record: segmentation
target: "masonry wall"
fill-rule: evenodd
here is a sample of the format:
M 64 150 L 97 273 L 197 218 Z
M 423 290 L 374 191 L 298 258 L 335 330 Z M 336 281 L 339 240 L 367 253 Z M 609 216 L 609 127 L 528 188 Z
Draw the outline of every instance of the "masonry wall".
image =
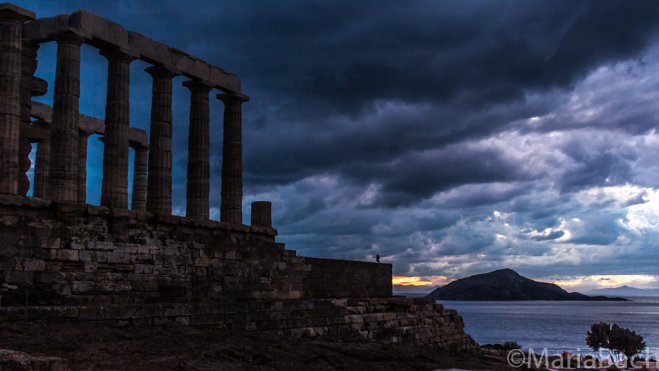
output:
M 333 299 L 308 299 L 277 301 L 266 300 L 231 303 L 176 303 L 137 305 L 96 305 L 72 307 L 60 306 L 25 307 L 20 306 L 0 308 L 0 322 L 51 320 L 62 321 L 96 321 L 112 323 L 119 326 L 134 325 L 155 325 L 160 326 L 175 323 L 194 326 L 224 326 L 227 331 L 252 331 L 267 332 L 284 336 L 313 338 L 322 337 L 349 342 L 374 341 L 385 343 L 412 343 L 422 345 L 433 345 L 450 350 L 471 350 L 478 347 L 472 338 L 464 333 L 464 323 L 456 311 L 444 309 L 442 305 L 417 302 L 408 298 L 393 297 L 389 298 Z
M 296 337 L 328 337 L 333 340 L 428 344 L 450 349 L 473 349 L 477 345 L 464 331 L 462 319 L 455 311 L 445 310 L 442 306 L 391 296 L 391 265 L 384 264 L 301 257 L 275 241 L 276 230 L 211 222 L 195 222 L 184 218 L 74 204 L 64 204 L 17 196 L 0 196 L 0 322 L 41 320 L 100 321 L 121 325 L 163 325 L 174 323 L 196 326 L 219 326 L 231 331 L 261 331 Z
M 312 298 L 343 297 L 381 297 L 383 293 L 392 293 L 391 264 L 376 264 L 365 262 L 330 259 L 305 258 L 305 263 L 310 266 L 303 282 L 304 296 Z
M 76 204 L 59 204 L 38 199 L 15 196 L 0 196 L 0 293 L 3 305 L 23 305 L 27 294 L 30 305 L 71 305 L 176 302 L 206 302 L 252 300 L 285 300 L 318 297 L 391 297 L 391 265 L 384 264 L 305 258 L 275 242 L 276 231 L 271 229 L 231 225 L 212 221 L 196 222 L 180 217 L 154 215 L 147 213 Z

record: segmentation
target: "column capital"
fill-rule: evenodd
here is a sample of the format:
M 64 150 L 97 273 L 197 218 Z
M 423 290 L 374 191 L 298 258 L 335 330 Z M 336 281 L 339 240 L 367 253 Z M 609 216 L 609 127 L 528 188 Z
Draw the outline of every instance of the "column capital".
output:
M 70 44 L 80 46 L 84 43 L 85 39 L 82 35 L 72 30 L 67 31 L 63 32 L 56 35 L 55 38 L 56 41 L 61 44 Z
M 78 134 L 79 132 L 79 137 L 87 137 L 87 138 L 92 135 L 96 133 L 88 131 L 87 131 L 80 129 L 79 128 Z
M 50 128 L 50 123 L 42 118 L 38 118 L 32 125 L 36 126 L 43 130 L 49 130 Z M 49 136 L 47 136 L 43 139 L 49 139 Z
M 150 147 L 146 146 L 145 145 L 145 144 L 141 142 L 132 140 L 129 139 L 129 147 L 136 151 L 148 151 Z
M 33 12 L 10 3 L 4 3 L 0 5 L 0 20 L 15 20 L 21 22 L 23 22 L 34 19 L 36 18 L 36 14 Z
M 187 88 L 192 92 L 207 93 L 215 87 L 212 83 L 196 79 L 192 79 L 194 80 L 188 80 L 183 82 L 182 85 Z
M 116 48 L 101 49 L 98 53 L 108 59 L 108 61 L 112 61 L 129 63 L 133 61 L 135 58 L 120 48 L 116 47 Z
M 179 73 L 173 69 L 163 65 L 154 65 L 149 67 L 145 68 L 145 72 L 149 73 L 152 77 L 157 78 L 172 78 L 178 75 Z
M 48 91 L 48 85 L 47 81 L 41 78 L 33 76 L 31 80 L 30 81 L 30 88 L 31 96 L 41 96 L 45 95 Z
M 218 99 L 222 101 L 226 104 L 241 104 L 245 102 L 249 101 L 249 97 L 245 95 L 238 93 L 221 93 L 216 96 L 217 98 Z

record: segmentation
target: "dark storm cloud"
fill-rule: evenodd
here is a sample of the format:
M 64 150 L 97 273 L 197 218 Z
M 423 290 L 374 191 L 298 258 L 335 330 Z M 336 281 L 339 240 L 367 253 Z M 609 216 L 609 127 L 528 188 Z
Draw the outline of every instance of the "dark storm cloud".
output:
M 585 141 L 576 139 L 568 141 L 562 148 L 564 154 L 568 155 L 574 162 L 573 167 L 567 170 L 558 182 L 559 189 L 563 192 L 572 192 L 592 186 L 613 185 L 625 184 L 631 176 L 632 172 L 631 164 L 637 156 L 633 149 L 624 147 L 608 140 L 600 140 L 592 137 L 590 141 Z
M 543 89 L 571 84 L 594 66 L 632 56 L 645 47 L 656 31 L 657 8 L 649 2 L 592 1 L 551 1 L 528 3 L 513 1 L 469 1 L 450 4 L 422 1 L 409 3 L 369 1 L 305 2 L 246 3 L 231 20 L 198 26 L 214 34 L 231 36 L 221 40 L 229 49 L 217 49 L 216 58 L 231 58 L 253 71 L 257 81 L 263 81 L 275 91 L 306 100 L 339 104 L 334 109 L 360 107 L 370 104 L 374 98 L 410 101 L 443 101 L 470 96 L 465 101 L 473 109 L 491 103 L 521 97 L 530 89 Z M 236 49 L 246 49 L 246 53 L 227 54 Z
M 440 150 L 408 154 L 388 164 L 381 165 L 353 166 L 348 165 L 349 169 L 341 172 L 350 179 L 357 179 L 363 182 L 375 182 L 382 185 L 381 193 L 375 201 L 375 205 L 393 207 L 409 204 L 431 196 L 437 192 L 466 184 L 521 180 L 527 177 L 520 163 L 507 158 L 501 151 L 492 149 L 455 146 L 449 146 Z
M 434 206 L 439 206 L 445 208 L 461 209 L 466 208 L 474 208 L 489 205 L 493 205 L 508 201 L 530 192 L 534 190 L 534 185 L 529 182 L 490 182 L 492 183 L 465 185 L 455 188 L 450 192 L 441 195 Z
M 410 150 L 433 148 L 461 138 L 489 134 L 518 116 L 494 117 L 489 113 L 495 104 L 522 101 L 527 93 L 570 86 L 594 68 L 604 63 L 622 60 L 639 53 L 655 35 L 657 8 L 647 3 L 557 1 L 525 5 L 518 2 L 465 2 L 449 7 L 426 3 L 418 7 L 398 3 L 374 4 L 367 2 L 292 7 L 283 3 L 266 7 L 247 7 L 244 11 L 250 26 L 249 30 L 236 30 L 234 23 L 205 26 L 209 29 L 236 37 L 227 37 L 229 50 L 240 49 L 242 43 L 250 45 L 248 52 L 227 55 L 225 50 L 218 50 L 217 58 L 228 58 L 245 71 L 255 96 L 263 95 L 288 113 L 287 121 L 304 121 L 310 128 L 278 123 L 265 128 L 264 138 L 270 138 L 271 130 L 285 131 L 289 138 L 263 143 L 262 149 L 281 157 L 274 165 L 271 156 L 255 156 L 247 158 L 260 182 L 289 182 L 319 169 L 335 170 L 337 164 L 355 161 L 370 164 L 384 157 L 401 156 Z M 403 102 L 409 104 L 434 104 L 433 110 L 420 110 L 393 125 L 386 125 L 387 118 L 376 119 L 377 129 L 365 131 L 360 127 L 375 103 L 380 101 Z M 332 118 L 343 114 L 363 118 L 350 122 Z M 482 111 L 489 112 L 483 121 L 473 117 Z M 315 126 L 321 120 L 327 127 Z M 320 129 L 322 134 L 311 132 Z

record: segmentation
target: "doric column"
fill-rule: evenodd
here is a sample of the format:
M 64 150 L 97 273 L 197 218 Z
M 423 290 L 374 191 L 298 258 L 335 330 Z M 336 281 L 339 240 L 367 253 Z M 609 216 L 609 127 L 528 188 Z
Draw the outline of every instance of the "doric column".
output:
M 37 56 L 38 44 L 23 40 L 22 46 L 21 69 L 20 97 L 21 113 L 21 127 L 29 127 L 31 124 L 31 105 L 33 93 L 34 77 L 34 73 L 37 67 Z M 29 157 L 32 149 L 32 143 L 30 139 L 21 135 L 19 142 L 19 162 L 18 185 L 18 194 L 25 196 L 29 190 L 30 186 L 29 178 L 27 173 L 31 167 L 31 161 Z
M 189 137 L 188 149 L 187 188 L 186 217 L 199 220 L 205 220 L 209 219 L 210 166 L 209 161 L 210 134 L 209 129 L 209 93 L 212 87 L 200 81 L 186 81 L 183 85 L 190 89 L 191 93 Z
M 37 67 L 37 54 L 39 46 L 38 44 L 24 40 L 22 44 L 21 73 L 20 98 L 21 110 L 21 122 L 28 125 L 31 124 L 31 115 L 32 97 L 36 95 L 42 95 L 46 92 L 35 90 L 35 79 L 34 74 Z
M 79 120 L 80 72 L 80 47 L 84 41 L 82 37 L 71 32 L 67 32 L 57 36 L 57 61 L 53 109 L 50 142 L 51 146 L 50 157 L 48 189 L 48 198 L 55 201 L 66 202 L 78 202 L 78 142 Z
M 271 211 L 271 202 L 267 201 L 254 201 L 251 205 L 251 225 L 261 227 L 272 228 Z
M 50 139 L 47 137 L 37 144 L 37 148 L 35 162 L 33 197 L 47 198 L 48 173 L 50 153 Z
M 19 195 L 26 196 L 28 192 L 30 187 L 30 183 L 28 173 L 32 165 L 29 156 L 32 150 L 32 143 L 30 139 L 23 137 L 19 139 L 19 160 L 18 183 L 18 191 L 17 189 Z
M 87 193 L 86 191 L 87 187 L 87 179 L 88 139 L 91 133 L 79 131 L 78 152 L 78 203 L 86 203 Z
M 35 14 L 11 4 L 5 3 L 0 5 L 0 194 L 16 194 L 18 190 L 19 157 L 20 119 L 21 108 L 20 98 L 22 47 L 22 28 L 24 21 L 35 18 Z
M 128 138 L 129 120 L 130 64 L 133 58 L 119 50 L 102 50 L 100 54 L 108 58 L 108 79 L 106 103 L 103 170 L 101 205 L 112 208 L 128 209 L 128 192 L 129 144 Z
M 242 224 L 242 109 L 242 105 L 247 99 L 246 97 L 233 94 L 220 94 L 216 97 L 224 102 L 225 107 L 224 112 L 223 147 L 221 201 L 221 221 L 233 224 Z
M 172 132 L 172 80 L 175 74 L 167 68 L 160 66 L 153 66 L 145 69 L 153 77 L 152 94 L 152 101 L 150 131 L 150 144 L 148 170 L 147 210 L 152 213 L 171 214 L 172 206 L 172 154 L 171 150 Z
M 132 209 L 138 211 L 146 211 L 147 195 L 147 171 L 148 149 L 136 145 L 135 149 L 133 182 L 132 201 Z

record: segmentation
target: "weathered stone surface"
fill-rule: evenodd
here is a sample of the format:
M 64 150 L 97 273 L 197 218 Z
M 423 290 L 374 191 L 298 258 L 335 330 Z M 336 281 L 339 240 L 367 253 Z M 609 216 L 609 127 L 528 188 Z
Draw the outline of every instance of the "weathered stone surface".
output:
M 154 213 L 171 214 L 172 202 L 172 107 L 172 80 L 175 74 L 167 68 L 154 66 L 145 69 L 153 78 L 150 135 L 150 141 L 147 201 L 147 211 Z
M 1 4 L 0 9 L 0 193 L 9 194 L 16 194 L 18 190 L 19 159 L 18 152 L 19 148 L 20 112 L 20 98 L 22 46 L 22 28 L 25 21 L 34 17 L 34 13 L 10 4 Z
M 32 143 L 28 139 L 24 138 L 20 138 L 19 143 L 19 149 L 18 154 L 19 160 L 18 175 L 19 173 L 18 179 L 17 190 L 19 195 L 26 196 L 29 190 L 30 186 L 30 181 L 26 173 L 30 170 L 32 163 L 29 156 L 32 149 Z
M 91 43 L 101 49 L 110 48 L 120 48 L 125 54 L 129 49 L 129 36 L 127 31 L 121 25 L 84 10 L 80 10 L 70 15 L 70 27 L 74 29 L 81 30 L 83 34 L 89 35 Z
M 148 153 L 148 149 L 140 146 L 135 146 L 135 148 L 133 186 L 132 199 L 132 210 L 139 211 L 146 211 L 147 197 L 147 173 Z
M 203 81 L 208 81 L 210 76 L 210 66 L 203 61 L 175 48 L 172 48 L 172 55 L 174 68 L 183 72 L 183 74 L 191 78 Z
M 253 227 L 257 227 L 272 228 L 271 211 L 272 204 L 268 201 L 253 201 L 251 207 L 251 223 L 250 223 Z
M 53 108 L 52 124 L 50 132 L 50 157 L 48 179 L 48 197 L 55 201 L 70 202 L 78 202 L 79 198 L 78 189 L 79 175 L 78 171 L 79 165 L 79 155 L 78 150 L 80 79 L 80 48 L 83 42 L 83 38 L 73 33 L 66 33 L 58 36 L 57 62 L 54 103 Z
M 87 158 L 88 160 L 87 152 L 88 146 L 89 134 L 85 132 L 79 131 L 78 136 L 78 185 L 77 189 L 78 193 L 77 202 L 84 204 L 86 203 L 87 195 Z
M 293 337 L 310 338 L 326 337 L 330 339 L 351 342 L 375 341 L 383 343 L 408 343 L 422 345 L 435 345 L 441 348 L 456 350 L 472 350 L 478 345 L 465 333 L 463 319 L 453 311 L 445 311 L 431 304 L 414 304 L 413 299 L 399 298 L 363 298 L 354 304 L 347 299 L 324 299 L 274 300 L 222 303 L 181 303 L 92 305 L 75 307 L 63 306 L 35 306 L 29 308 L 29 319 L 87 321 L 103 321 L 122 326 L 133 324 L 161 326 L 176 323 L 195 326 L 219 325 L 233 331 L 258 331 Z M 25 317 L 25 307 L 0 307 L 0 321 L 23 321 Z M 81 294 L 95 290 L 92 286 L 76 281 L 73 292 Z M 106 284 L 106 289 L 112 291 L 115 286 Z
M 70 27 L 70 16 L 67 14 L 52 16 L 54 17 L 40 18 L 35 21 L 27 22 L 23 27 L 24 37 L 34 42 L 45 42 L 52 41 L 55 35 L 64 32 L 69 31 Z
M 383 292 L 392 292 L 391 280 L 382 280 L 377 278 L 390 272 L 391 266 L 387 264 L 377 264 L 362 262 L 332 259 L 326 259 L 308 258 L 304 258 L 305 263 L 310 265 L 309 270 L 304 283 L 305 287 L 305 291 L 309 297 L 334 297 L 336 292 L 340 292 L 346 297 L 359 297 L 361 292 L 363 296 L 375 296 L 371 294 Z M 326 283 L 332 282 L 331 286 Z
M 101 119 L 81 114 L 80 113 L 79 130 L 89 135 L 94 134 L 105 135 L 105 121 Z M 33 101 L 31 105 L 32 110 L 31 115 L 39 120 L 43 124 L 47 126 L 52 123 L 52 108 L 45 104 L 39 102 Z M 141 129 L 130 127 L 128 133 L 129 142 L 133 144 L 148 148 L 148 139 L 146 133 Z M 42 140 L 44 134 L 40 134 L 43 136 L 32 136 L 31 139 L 35 139 Z
M 299 257 L 275 242 L 273 234 L 216 222 L 197 223 L 182 217 L 160 214 L 155 215 L 122 209 L 114 209 L 71 203 L 51 203 L 18 196 L 0 197 L 0 215 L 8 216 L 0 224 L 0 236 L 5 242 L 4 252 L 12 252 L 11 257 L 0 257 L 0 279 L 7 284 L 20 286 L 36 277 L 40 280 L 39 291 L 44 304 L 57 302 L 73 304 L 102 301 L 105 296 L 121 302 L 132 302 L 148 298 L 153 301 L 184 300 L 191 298 L 204 301 L 248 299 L 252 300 L 293 299 L 320 297 L 334 297 L 391 296 L 391 265 Z M 71 296 L 74 282 L 99 289 L 85 292 L 85 297 Z M 50 271 L 66 272 L 67 278 L 63 283 L 59 278 L 42 275 Z M 37 260 L 16 265 L 12 257 L 16 256 Z M 9 303 L 14 300 L 10 294 L 4 294 L 3 301 Z M 35 277 L 24 276 L 28 272 L 35 273 Z
M 172 49 L 169 46 L 153 40 L 141 34 L 134 32 L 129 32 L 129 40 L 130 48 L 134 55 L 136 55 L 145 60 L 156 65 L 160 64 L 161 65 L 174 66 Z
M 219 87 L 223 88 L 228 91 L 235 92 L 241 92 L 241 82 L 235 75 L 216 66 L 211 65 L 209 69 L 209 80 L 215 84 Z
M 32 164 L 29 156 L 32 149 L 32 142 L 23 133 L 24 129 L 32 127 L 30 114 L 33 90 L 34 73 L 37 67 L 37 55 L 38 45 L 24 40 L 22 44 L 21 73 L 20 96 L 20 116 L 21 118 L 19 146 L 19 164 L 18 195 L 26 195 L 30 187 L 30 181 L 27 174 Z
M 223 140 L 222 179 L 220 214 L 221 221 L 233 224 L 242 224 L 242 139 L 242 105 L 247 99 L 239 95 L 227 94 L 222 94 L 217 97 L 223 101 L 225 106 L 224 115 Z
M 64 32 L 73 31 L 85 37 L 87 42 L 102 49 L 109 48 L 117 48 L 134 57 L 142 59 L 155 65 L 162 65 L 185 75 L 191 78 L 206 81 L 213 86 L 232 93 L 241 93 L 241 80 L 234 74 L 181 51 L 158 42 L 138 33 L 126 31 L 121 25 L 84 10 L 71 14 L 39 19 L 28 23 L 23 27 L 27 39 L 36 42 L 46 42 L 51 41 L 58 35 Z
M 46 357 L 32 356 L 26 353 L 7 349 L 0 349 L 0 370 L 25 371 L 35 371 L 39 370 L 58 371 L 66 371 L 70 370 L 67 364 L 68 362 L 62 358 L 52 357 Z
M 210 169 L 210 150 L 209 105 L 209 93 L 212 87 L 200 81 L 188 81 L 183 84 L 191 91 L 190 117 L 189 140 L 188 148 L 189 154 L 188 159 L 186 217 L 197 220 L 205 220 L 209 219 Z
M 33 12 L 10 3 L 2 3 L 0 6 L 0 17 L 5 18 L 18 19 L 22 22 L 36 18 L 36 14 Z
M 106 103 L 106 133 L 104 142 L 103 177 L 101 199 L 101 204 L 113 208 L 128 209 L 128 177 L 129 143 L 128 137 L 130 102 L 129 96 L 130 74 L 130 64 L 133 58 L 118 49 L 101 52 L 109 60 L 108 71 L 108 85 Z M 122 30 L 116 29 L 117 34 Z

